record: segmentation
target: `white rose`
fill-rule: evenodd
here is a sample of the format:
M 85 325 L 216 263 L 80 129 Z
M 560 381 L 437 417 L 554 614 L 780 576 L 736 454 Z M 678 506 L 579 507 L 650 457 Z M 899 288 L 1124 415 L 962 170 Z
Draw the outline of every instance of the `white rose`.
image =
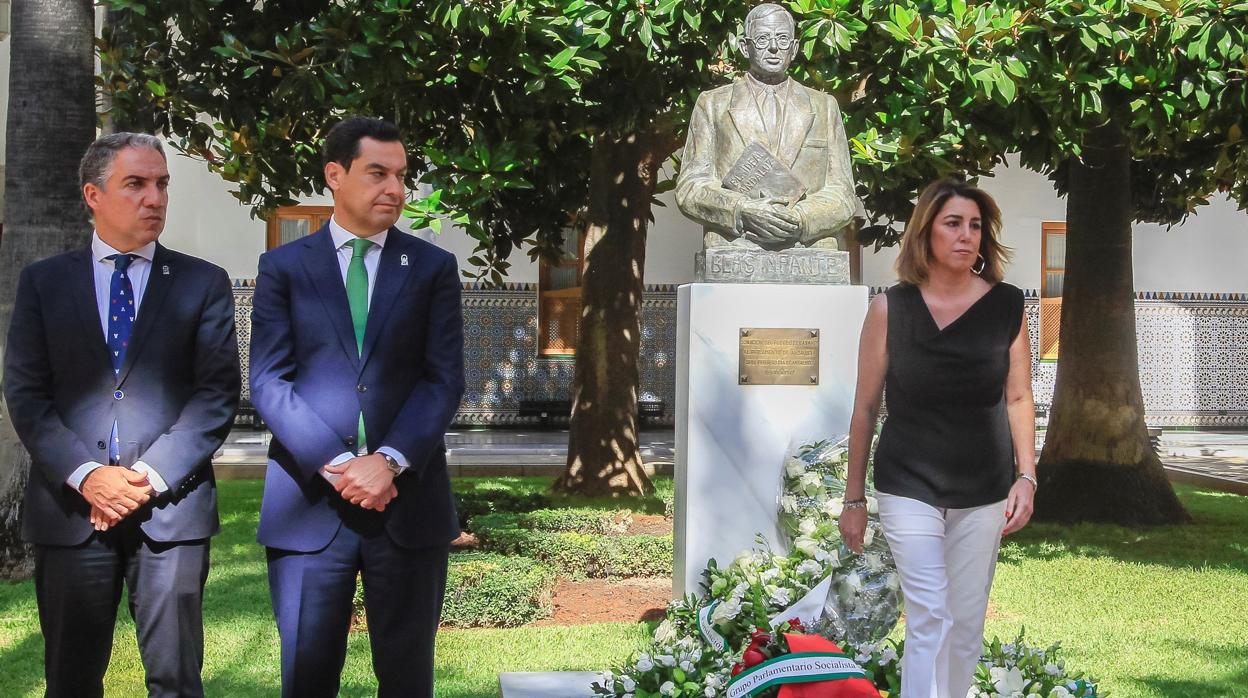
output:
M 667 681 L 662 684 L 659 689 L 660 694 L 669 696 L 674 694 L 675 690 L 675 684 L 671 681 Z
M 863 583 L 861 577 L 856 571 L 846 576 L 843 583 L 850 590 L 855 593 L 862 589 Z
M 656 629 L 654 635 L 654 641 L 659 644 L 667 644 L 676 639 L 676 632 L 674 627 L 670 620 L 665 619 Z
M 865 567 L 872 573 L 877 573 L 884 570 L 885 566 L 883 556 L 877 553 L 866 553 L 863 559 Z
M 796 511 L 798 505 L 795 497 L 790 495 L 784 495 L 780 497 L 780 504 L 783 510 L 787 513 L 792 513 Z
M 721 687 L 721 678 L 716 674 L 710 674 L 705 679 L 704 684 L 708 690 L 712 690 Z
M 679 668 L 687 674 L 692 674 L 695 668 L 693 664 L 686 660 L 679 663 Z
M 621 682 L 623 689 L 627 692 L 631 692 L 635 691 L 636 687 L 636 682 L 629 676 L 626 675 L 621 677 Z
M 872 544 L 875 534 L 874 530 L 871 526 L 867 526 L 864 532 L 864 541 L 863 543 L 864 547 L 869 546 Z
M 1062 673 L 1062 668 L 1055 664 L 1051 663 L 1047 663 L 1044 667 L 1044 672 L 1050 676 L 1056 676 Z
M 817 473 L 808 472 L 800 477 L 799 484 L 808 494 L 812 494 L 817 491 L 822 487 L 822 477 Z
M 707 698 L 716 698 L 717 694 L 716 689 L 711 687 L 706 687 L 704 690 L 704 696 Z
M 733 590 L 731 594 L 732 598 L 739 600 L 749 591 L 750 585 L 746 582 L 740 582 Z
M 651 671 L 655 668 L 655 664 L 648 655 L 643 653 L 638 659 L 636 663 L 636 669 L 642 673 L 647 673 Z
M 774 568 L 770 568 L 763 571 L 760 575 L 760 579 L 764 582 L 768 582 L 783 575 L 780 569 Z
M 896 650 L 891 646 L 886 648 L 881 652 L 880 659 L 880 664 L 885 665 L 897 660 L 898 656 Z
M 666 655 L 655 655 L 655 662 L 660 665 L 666 667 L 672 667 L 676 666 L 676 661 L 674 656 L 665 654 Z
M 839 518 L 843 512 L 843 497 L 836 497 L 827 501 L 822 505 L 821 510 L 823 513 L 832 518 Z
M 804 536 L 814 536 L 817 529 L 817 525 L 813 519 L 802 519 L 799 524 L 799 532 Z
M 785 461 L 785 471 L 787 476 L 791 478 L 799 478 L 806 473 L 806 466 L 805 462 L 798 458 L 793 458 L 791 457 Z
M 879 509 L 878 500 L 874 497 L 870 496 L 866 496 L 866 506 L 868 514 L 878 514 Z
M 820 564 L 814 560 L 804 560 L 796 569 L 797 574 L 812 575 L 817 575 L 822 572 L 822 568 Z
M 794 542 L 794 548 L 798 550 L 809 557 L 816 557 L 820 549 L 818 541 L 808 537 L 803 536 L 798 538 Z
M 1050 693 L 1048 698 L 1074 698 L 1072 693 L 1071 693 L 1063 686 L 1060 685 L 1053 688 L 1053 689 Z

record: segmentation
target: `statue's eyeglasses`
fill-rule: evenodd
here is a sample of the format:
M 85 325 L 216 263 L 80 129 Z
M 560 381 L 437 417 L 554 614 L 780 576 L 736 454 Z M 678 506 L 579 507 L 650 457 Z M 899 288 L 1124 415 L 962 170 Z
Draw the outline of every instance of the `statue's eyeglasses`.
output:
M 794 38 L 784 35 L 763 36 L 759 36 L 751 37 L 750 40 L 757 49 L 762 50 L 767 49 L 773 40 L 779 50 L 787 50 L 795 42 Z

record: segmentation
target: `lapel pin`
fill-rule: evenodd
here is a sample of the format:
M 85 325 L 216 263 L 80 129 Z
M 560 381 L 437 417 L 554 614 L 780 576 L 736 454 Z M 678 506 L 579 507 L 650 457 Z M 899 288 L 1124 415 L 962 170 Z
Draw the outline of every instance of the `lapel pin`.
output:
M 407 254 L 402 254 L 400 257 L 400 266 L 409 266 L 409 259 Z
M 170 275 L 170 269 L 168 265 L 162 265 L 162 274 L 165 275 Z

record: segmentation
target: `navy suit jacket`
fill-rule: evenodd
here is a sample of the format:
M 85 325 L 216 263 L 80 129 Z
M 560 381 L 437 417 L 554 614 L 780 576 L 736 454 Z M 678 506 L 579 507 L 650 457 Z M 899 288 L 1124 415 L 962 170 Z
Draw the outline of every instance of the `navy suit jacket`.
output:
M 92 534 L 87 501 L 65 482 L 83 462 L 108 462 L 107 443 L 116 420 L 125 458 L 128 451 L 154 469 L 170 488 L 133 514 L 148 538 L 167 543 L 208 538 L 219 529 L 211 458 L 228 433 L 236 409 L 241 385 L 231 285 L 224 269 L 158 245 L 121 372 L 115 376 L 96 305 L 92 254 L 89 247 L 33 263 L 21 271 L 5 357 L 4 392 L 15 429 L 32 457 L 32 472 L 25 492 L 23 537 L 32 543 L 51 545 L 78 545 Z
M 273 433 L 258 535 L 259 543 L 282 550 L 313 552 L 328 546 L 344 521 L 352 525 L 383 527 L 396 544 L 409 548 L 450 543 L 459 533 L 446 466 L 444 434 L 458 407 L 463 391 L 463 334 L 458 265 L 452 254 L 392 227 L 382 250 L 368 315 L 362 353 L 358 353 L 346 290 L 328 226 L 261 255 L 254 298 L 250 363 L 251 399 Z M 342 452 L 355 450 L 358 419 L 362 410 L 370 450 L 388 446 L 403 454 L 411 467 L 394 481 L 399 494 L 382 513 L 365 510 L 344 500 L 318 471 Z

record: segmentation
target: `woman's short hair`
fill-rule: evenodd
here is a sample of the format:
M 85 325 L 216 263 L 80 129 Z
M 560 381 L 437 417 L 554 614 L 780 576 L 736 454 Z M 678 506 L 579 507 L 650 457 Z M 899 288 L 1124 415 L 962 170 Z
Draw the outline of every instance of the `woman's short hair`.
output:
M 931 230 L 936 217 L 948 200 L 956 196 L 972 200 L 979 207 L 981 223 L 981 238 L 979 254 L 983 257 L 983 267 L 979 274 L 984 280 L 994 284 L 1003 279 L 1005 265 L 1012 258 L 1012 251 L 1000 242 L 1001 214 L 999 207 L 988 193 L 956 177 L 946 177 L 931 183 L 923 189 L 903 234 L 896 269 L 899 280 L 904 283 L 919 284 L 927 280 L 929 264 L 931 260 Z

